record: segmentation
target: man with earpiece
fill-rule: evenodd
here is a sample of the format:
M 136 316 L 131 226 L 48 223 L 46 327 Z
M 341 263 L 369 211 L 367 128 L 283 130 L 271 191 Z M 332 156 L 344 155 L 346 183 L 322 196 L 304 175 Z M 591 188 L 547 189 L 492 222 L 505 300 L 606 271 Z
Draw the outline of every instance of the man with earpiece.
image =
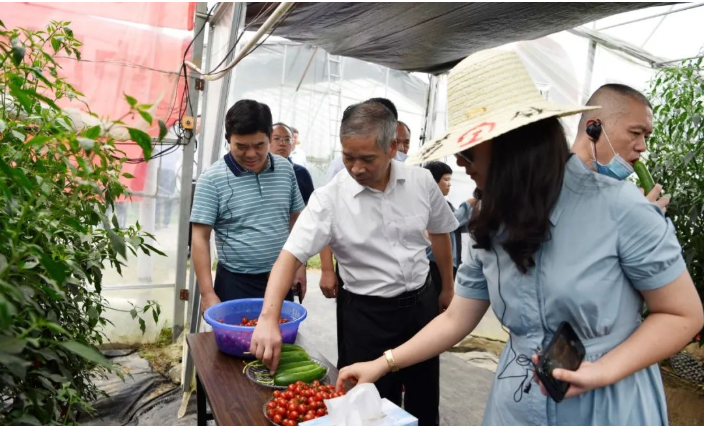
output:
M 587 111 L 582 114 L 579 124 L 578 133 L 571 150 L 578 156 L 587 167 L 601 174 L 623 181 L 634 172 L 633 165 L 647 148 L 646 143 L 653 130 L 653 119 L 652 106 L 647 98 L 640 92 L 628 86 L 620 84 L 605 84 L 595 91 L 587 102 L 586 106 L 601 106 L 601 108 Z M 670 201 L 670 196 L 661 196 L 662 188 L 658 183 L 646 196 L 652 203 L 657 204 L 664 213 Z

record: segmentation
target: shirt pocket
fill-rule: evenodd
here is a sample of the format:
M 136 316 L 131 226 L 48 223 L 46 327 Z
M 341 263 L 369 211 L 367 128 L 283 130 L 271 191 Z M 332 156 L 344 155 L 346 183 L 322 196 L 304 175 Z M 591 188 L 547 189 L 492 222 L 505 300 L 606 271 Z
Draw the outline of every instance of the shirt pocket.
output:
M 423 234 L 427 227 L 428 221 L 428 214 L 423 214 L 421 215 L 417 215 L 404 217 L 402 224 L 403 228 L 401 231 L 403 245 L 409 248 L 413 248 L 419 246 L 424 247 L 430 244 Z

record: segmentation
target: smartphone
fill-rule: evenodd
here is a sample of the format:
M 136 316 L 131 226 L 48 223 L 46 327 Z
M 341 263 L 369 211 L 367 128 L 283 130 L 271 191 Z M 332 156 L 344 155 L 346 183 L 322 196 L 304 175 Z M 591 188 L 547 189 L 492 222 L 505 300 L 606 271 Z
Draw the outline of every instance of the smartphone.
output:
M 582 362 L 585 356 L 585 349 L 582 343 L 570 324 L 566 322 L 562 322 L 559 326 L 557 331 L 551 340 L 547 348 L 540 354 L 537 369 L 537 374 L 551 398 L 558 403 L 562 401 L 569 388 L 570 384 L 555 379 L 552 375 L 553 369 L 560 368 L 573 371 L 578 369 Z

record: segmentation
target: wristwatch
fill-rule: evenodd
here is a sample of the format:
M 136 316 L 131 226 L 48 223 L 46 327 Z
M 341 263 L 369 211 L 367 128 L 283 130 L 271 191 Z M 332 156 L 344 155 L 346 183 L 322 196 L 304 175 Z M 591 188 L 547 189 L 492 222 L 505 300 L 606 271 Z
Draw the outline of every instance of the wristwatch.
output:
M 391 372 L 397 372 L 400 370 L 399 369 L 395 362 L 392 352 L 392 350 L 388 350 L 383 353 L 386 359 L 386 360 Z

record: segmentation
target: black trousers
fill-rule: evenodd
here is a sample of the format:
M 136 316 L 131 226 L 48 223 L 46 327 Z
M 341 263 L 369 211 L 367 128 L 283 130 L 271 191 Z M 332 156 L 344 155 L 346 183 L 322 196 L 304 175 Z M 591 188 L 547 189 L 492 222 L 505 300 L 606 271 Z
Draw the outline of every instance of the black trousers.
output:
M 214 290 L 219 299 L 223 302 L 225 301 L 248 298 L 263 298 L 266 290 L 266 286 L 269 278 L 269 273 L 251 274 L 243 274 L 231 272 L 222 266 L 218 264 L 214 285 Z M 289 290 L 285 300 L 293 301 L 293 293 Z
M 442 290 L 442 282 L 440 272 L 437 263 L 433 261 L 429 261 L 429 272 L 433 287 L 438 297 Z M 455 278 L 457 273 L 457 268 L 453 267 L 453 279 Z
M 346 365 L 373 360 L 383 355 L 384 351 L 398 346 L 407 341 L 438 315 L 438 300 L 429 279 L 419 291 L 405 293 L 398 297 L 388 298 L 357 295 L 348 291 L 345 295 L 342 314 L 344 361 Z M 396 373 L 389 373 L 375 383 L 380 395 L 400 406 L 419 419 L 419 426 L 437 426 L 439 421 L 439 356 L 404 369 Z M 406 391 L 402 399 L 402 388 Z
M 336 302 L 336 313 L 337 335 L 337 349 L 338 355 L 337 368 L 340 369 L 349 364 L 345 362 L 344 328 L 343 327 L 343 312 L 344 300 L 346 291 L 343 287 L 343 282 L 340 276 L 338 268 L 336 264 L 335 269 L 335 273 L 337 277 L 338 283 Z

